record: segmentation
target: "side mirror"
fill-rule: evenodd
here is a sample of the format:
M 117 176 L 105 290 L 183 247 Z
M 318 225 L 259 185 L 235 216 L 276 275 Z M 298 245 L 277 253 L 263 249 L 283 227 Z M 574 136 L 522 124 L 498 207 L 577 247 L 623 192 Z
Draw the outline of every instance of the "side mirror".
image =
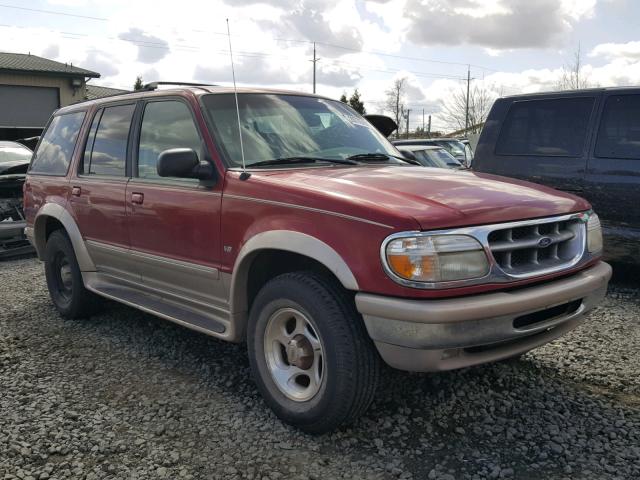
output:
M 176 148 L 166 150 L 160 153 L 157 164 L 157 174 L 162 177 L 195 178 L 202 180 L 212 179 L 214 176 L 214 170 L 210 163 L 200 161 L 197 154 L 193 149 L 187 148 Z

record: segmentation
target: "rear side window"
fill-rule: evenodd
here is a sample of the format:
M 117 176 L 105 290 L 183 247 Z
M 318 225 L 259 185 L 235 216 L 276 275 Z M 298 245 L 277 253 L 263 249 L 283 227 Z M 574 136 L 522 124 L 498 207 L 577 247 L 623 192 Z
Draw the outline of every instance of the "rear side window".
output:
M 85 116 L 85 111 L 56 116 L 52 119 L 34 155 L 30 169 L 30 173 L 62 176 L 66 175 L 71 159 L 79 132 Z
M 568 98 L 515 102 L 510 109 L 502 128 L 496 149 L 496 154 L 503 155 L 524 155 L 576 157 L 582 154 L 594 101 L 594 97 Z
M 165 150 L 175 148 L 190 148 L 197 152 L 202 161 L 202 155 L 201 140 L 189 108 L 186 104 L 180 101 L 161 101 L 148 103 L 145 108 L 140 133 L 140 138 L 138 156 L 138 177 L 143 178 L 159 178 L 157 171 L 157 163 L 159 155 Z
M 125 176 L 128 139 L 131 122 L 135 108 L 135 104 L 107 107 L 98 112 L 93 120 L 86 146 L 80 173 L 93 175 Z
M 640 159 L 640 95 L 616 95 L 608 98 L 605 105 L 599 130 L 595 151 L 597 157 L 628 159 Z

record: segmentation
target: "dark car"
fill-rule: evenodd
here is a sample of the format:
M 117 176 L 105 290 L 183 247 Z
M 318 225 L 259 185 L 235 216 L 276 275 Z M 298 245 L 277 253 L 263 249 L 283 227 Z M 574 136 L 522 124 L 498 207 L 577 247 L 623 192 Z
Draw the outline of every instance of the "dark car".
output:
M 433 146 L 407 145 L 398 145 L 397 147 L 399 151 L 405 155 L 408 153 L 410 158 L 417 161 L 423 166 L 437 168 L 461 169 L 465 167 L 443 147 Z
M 448 138 L 438 138 L 436 139 L 423 139 L 395 140 L 391 142 L 398 147 L 403 145 L 439 146 L 444 148 L 457 160 L 462 164 L 468 166 L 472 158 L 468 158 L 467 152 L 464 144 L 456 139 Z
M 625 263 L 640 264 L 640 145 L 640 88 L 602 88 L 585 90 L 513 96 L 499 99 L 495 102 L 482 132 L 475 154 L 473 170 L 497 174 L 536 182 L 585 197 L 601 215 L 606 239 L 608 257 Z
M 24 234 L 25 223 L 23 209 L 22 190 L 30 160 L 32 155 L 32 151 L 19 143 L 7 141 L 0 141 L 0 258 L 31 252 L 32 248 Z

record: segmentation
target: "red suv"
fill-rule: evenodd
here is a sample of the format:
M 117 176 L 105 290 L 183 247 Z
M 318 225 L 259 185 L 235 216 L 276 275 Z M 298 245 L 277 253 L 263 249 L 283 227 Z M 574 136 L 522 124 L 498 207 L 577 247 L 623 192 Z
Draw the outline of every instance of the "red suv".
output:
M 370 403 L 376 390 L 380 361 L 403 370 L 430 371 L 453 369 L 516 356 L 556 338 L 580 324 L 605 293 L 612 269 L 600 260 L 603 243 L 598 218 L 585 200 L 544 187 L 489 175 L 412 166 L 371 124 L 343 103 L 318 96 L 292 92 L 243 89 L 235 97 L 232 89 L 210 85 L 148 90 L 60 108 L 51 119 L 33 157 L 24 190 L 26 232 L 43 262 L 52 302 L 65 318 L 89 316 L 98 294 L 224 340 L 245 343 L 257 387 L 279 418 L 308 432 L 325 432 L 362 414 Z

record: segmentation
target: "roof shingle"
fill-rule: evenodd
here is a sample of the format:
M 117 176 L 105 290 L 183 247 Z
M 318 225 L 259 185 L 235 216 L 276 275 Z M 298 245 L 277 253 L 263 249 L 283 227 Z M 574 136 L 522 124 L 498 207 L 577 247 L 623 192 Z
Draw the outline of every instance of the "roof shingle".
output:
M 29 54 L 10 53 L 6 52 L 0 52 L 0 71 L 5 72 L 22 72 L 45 73 L 53 75 L 70 76 L 81 76 L 95 78 L 99 78 L 100 74 L 96 72 L 70 65 L 58 62 L 41 57 Z
M 128 90 L 114 88 L 96 85 L 90 84 L 86 84 L 86 96 L 87 100 L 94 100 L 100 98 L 116 95 L 128 92 Z

